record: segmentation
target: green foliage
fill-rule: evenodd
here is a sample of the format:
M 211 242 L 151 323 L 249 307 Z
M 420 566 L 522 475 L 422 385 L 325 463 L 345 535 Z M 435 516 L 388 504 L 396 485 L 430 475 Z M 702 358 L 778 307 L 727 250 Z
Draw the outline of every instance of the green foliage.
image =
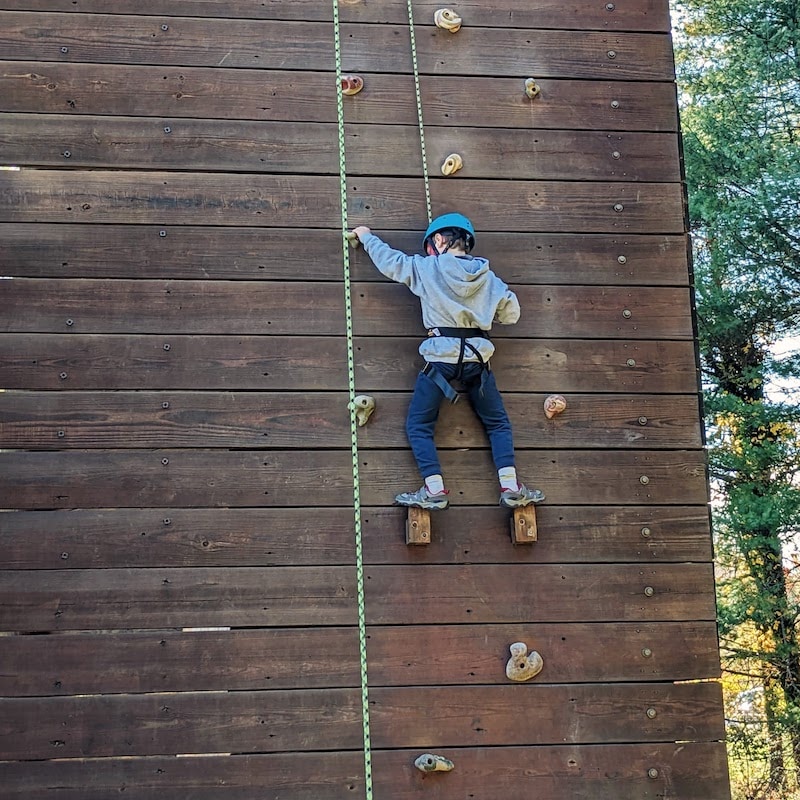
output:
M 751 800 L 784 799 L 797 788 L 797 771 L 800 766 L 800 599 L 794 560 L 800 534 L 800 408 L 797 401 L 800 372 L 800 355 L 777 356 L 776 345 L 800 335 L 800 2 L 796 0 L 686 0 L 676 5 L 676 45 L 690 220 L 693 237 L 701 363 L 703 371 L 717 554 L 719 625 L 727 674 L 729 730 L 735 796 Z M 761 690 L 762 704 L 746 719 L 739 719 L 738 698 Z M 776 381 L 789 388 L 777 394 Z

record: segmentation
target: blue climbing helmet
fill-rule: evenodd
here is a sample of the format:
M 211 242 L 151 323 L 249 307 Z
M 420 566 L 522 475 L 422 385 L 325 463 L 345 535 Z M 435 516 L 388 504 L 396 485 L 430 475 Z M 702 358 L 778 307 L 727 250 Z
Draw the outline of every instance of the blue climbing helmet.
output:
M 459 237 L 465 240 L 467 247 L 467 252 L 473 249 L 475 242 L 475 230 L 470 220 L 465 216 L 459 213 L 447 213 L 436 218 L 430 223 L 423 238 L 422 246 L 424 252 L 428 252 L 428 242 L 435 233 L 446 231 L 452 231 Z

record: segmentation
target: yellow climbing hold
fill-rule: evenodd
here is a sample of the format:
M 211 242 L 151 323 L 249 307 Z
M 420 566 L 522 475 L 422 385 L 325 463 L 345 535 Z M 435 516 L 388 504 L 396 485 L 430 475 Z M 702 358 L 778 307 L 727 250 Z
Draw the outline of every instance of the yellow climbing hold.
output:
M 434 14 L 434 21 L 436 26 L 455 34 L 460 28 L 462 24 L 462 18 L 454 11 L 447 8 L 437 10 Z

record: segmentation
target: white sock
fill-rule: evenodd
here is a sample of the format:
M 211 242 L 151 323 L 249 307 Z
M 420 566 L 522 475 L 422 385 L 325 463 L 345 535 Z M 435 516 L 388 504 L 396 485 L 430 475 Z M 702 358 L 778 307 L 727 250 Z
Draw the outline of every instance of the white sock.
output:
M 444 485 L 443 476 L 439 474 L 436 474 L 425 478 L 424 482 L 428 492 L 433 495 L 442 493 L 444 490 Z
M 519 485 L 515 467 L 505 467 L 498 470 L 498 476 L 501 488 L 512 491 L 518 491 Z

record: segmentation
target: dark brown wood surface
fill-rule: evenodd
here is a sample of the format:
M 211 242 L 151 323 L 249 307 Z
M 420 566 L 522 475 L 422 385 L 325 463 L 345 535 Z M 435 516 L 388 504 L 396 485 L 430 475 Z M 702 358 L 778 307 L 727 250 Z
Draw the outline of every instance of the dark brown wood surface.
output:
M 301 508 L 151 509 L 123 509 L 35 511 L 2 515 L 4 563 L 8 569 L 74 569 L 143 567 L 353 565 L 355 558 L 352 508 L 326 508 L 324 526 Z M 563 506 L 546 504 L 536 509 L 542 532 L 535 549 L 508 547 L 508 513 L 501 508 L 451 507 L 446 516 L 433 519 L 433 541 L 426 549 L 409 551 L 402 536 L 405 509 L 389 507 L 365 507 L 362 515 L 364 559 L 367 564 L 537 563 L 706 562 L 711 560 L 708 508 L 704 506 Z
M 106 635 L 67 633 L 56 636 L 14 636 L 5 641 L 0 690 L 3 696 L 35 696 L 116 693 L 253 690 L 360 686 L 357 628 L 314 628 L 296 630 L 288 628 L 216 631 L 202 630 L 116 633 Z M 495 684 L 502 681 L 511 642 L 523 639 L 542 653 L 547 666 L 536 682 L 563 683 L 686 680 L 719 675 L 719 660 L 714 642 L 716 634 L 713 622 L 504 624 L 500 625 L 369 626 L 367 644 L 370 686 Z
M 65 334 L 0 334 L 0 380 L 9 389 L 194 389 L 201 384 L 207 389 L 274 391 L 344 389 L 347 379 L 344 337 L 182 336 L 71 335 Z M 687 394 L 697 390 L 697 373 L 691 341 L 659 341 L 522 339 L 502 341 L 492 362 L 502 392 L 613 392 Z M 417 352 L 421 336 L 410 338 L 355 338 L 355 374 L 357 391 L 410 390 L 422 364 Z
M 376 796 L 404 800 L 425 796 L 435 800 L 471 795 L 478 800 L 495 800 L 497 792 L 507 795 L 523 792 L 544 800 L 654 800 L 670 792 L 683 800 L 724 800 L 729 797 L 724 742 L 682 742 L 678 744 L 562 745 L 529 747 L 449 748 L 443 752 L 457 763 L 457 769 L 446 775 L 424 775 L 412 766 L 420 750 L 372 750 Z M 265 784 L 297 800 L 343 800 L 364 792 L 362 753 L 324 753 L 202 756 L 190 759 L 169 757 L 78 759 L 43 762 L 21 762 L 0 765 L 0 775 L 6 780 L 7 800 L 25 800 L 45 796 L 66 800 L 105 800 L 122 792 L 134 800 L 160 800 L 168 788 L 200 800 L 218 800 L 222 786 L 234 786 L 240 800 L 262 800 Z M 647 776 L 650 769 L 658 770 L 657 778 Z
M 326 393 L 94 392 L 6 392 L 0 393 L 0 447 L 11 449 L 132 448 L 158 447 L 313 448 L 323 435 L 327 447 L 347 447 L 351 441 L 347 393 Z M 696 396 L 628 395 L 570 395 L 568 411 L 552 421 L 543 414 L 544 394 L 507 393 L 504 400 L 516 433 L 515 445 L 526 448 L 579 447 L 642 448 L 689 448 L 702 446 Z M 377 411 L 359 434 L 359 446 L 365 449 L 406 446 L 405 414 L 410 401 L 409 393 L 383 393 L 376 395 Z M 442 405 L 437 443 L 441 447 L 486 447 L 487 439 L 476 417 L 466 402 Z
M 352 487 L 350 450 L 320 450 L 313 457 L 314 471 L 308 471 L 310 451 L 210 451 L 196 450 L 132 450 L 35 452 L 11 451 L 0 453 L 0 498 L 4 507 L 21 509 L 160 506 L 217 507 L 233 506 L 278 507 L 307 505 L 309 493 L 314 494 L 317 507 L 347 505 Z M 706 502 L 705 464 L 703 451 L 662 451 L 522 450 L 517 457 L 519 473 L 538 483 L 553 504 L 693 504 Z M 468 505 L 494 505 L 498 498 L 488 451 L 441 451 L 443 469 L 449 477 L 453 502 Z M 366 505 L 390 504 L 399 487 L 418 480 L 409 452 L 374 449 L 360 457 L 361 497 Z
M 103 65 L 103 81 L 97 82 L 97 66 L 82 64 L 0 61 L 0 111 L 70 114 L 102 114 L 162 117 L 337 122 L 335 96 L 319 91 L 332 77 L 330 73 L 274 71 Z M 425 126 L 475 125 L 475 97 L 480 97 L 485 127 L 637 131 L 677 131 L 675 86 L 666 82 L 635 82 L 538 78 L 542 94 L 534 106 L 524 92 L 524 77 L 511 78 L 461 77 L 457 80 L 433 75 L 420 77 Z M 409 76 L 374 73 L 365 75 L 365 90 L 345 104 L 345 118 L 350 122 L 416 125 L 417 115 L 413 81 Z M 138 91 L 129 92 L 134 81 Z
M 292 335 L 302 326 L 303 335 L 344 336 L 344 290 L 340 283 L 289 282 L 165 281 L 82 279 L 17 279 L 3 286 L 5 304 L 0 313 L 0 332 L 70 333 L 197 334 L 243 334 Z M 675 288 L 549 287 L 515 286 L 524 313 L 514 326 L 496 325 L 491 332 L 495 338 L 546 337 L 556 331 L 565 338 L 692 339 L 692 323 L 689 290 Z M 400 284 L 352 283 L 353 333 L 358 336 L 392 336 L 417 330 L 423 338 L 419 300 Z
M 339 231 L 319 230 L 310 238 L 304 230 L 289 228 L 263 229 L 218 227 L 67 224 L 0 223 L 0 243 L 10 257 L 4 268 L 18 277 L 52 277 L 243 280 L 342 280 L 343 269 L 337 257 L 342 245 Z M 489 258 L 493 270 L 510 284 L 554 285 L 687 286 L 686 238 L 679 236 L 523 233 L 495 233 L 479 227 L 476 253 Z M 394 247 L 409 253 L 420 252 L 421 231 L 374 231 Z M 361 248 L 351 253 L 351 274 L 357 281 L 385 281 Z
M 38 170 L 0 173 L 0 220 L 12 222 L 68 222 L 236 225 L 334 227 L 340 220 L 338 180 L 333 177 L 245 175 L 222 173 L 189 173 Z M 450 180 L 440 178 L 431 180 L 433 211 L 437 214 L 456 206 L 494 230 L 518 231 L 542 229 L 565 232 L 682 233 L 683 223 L 681 191 L 679 184 L 528 181 Z M 422 183 L 418 179 L 400 178 L 387 179 L 363 177 L 348 180 L 348 208 L 353 224 L 364 221 L 395 230 L 424 226 L 418 205 L 425 199 Z
M 0 12 L 0 44 L 6 58 L 151 65 L 306 70 L 334 70 L 334 29 L 327 23 L 172 17 L 166 31 L 154 17 L 115 15 Z M 420 74 L 519 76 L 520 61 L 536 76 L 599 79 L 672 80 L 674 76 L 670 38 L 666 34 L 546 30 L 531 28 L 463 28 L 457 37 L 433 27 L 420 28 L 415 38 Z M 366 25 L 345 23 L 340 26 L 342 67 L 345 72 L 411 73 L 413 65 L 407 25 Z
M 59 570 L 28 575 L 20 571 L 0 570 L 0 623 L 8 632 L 223 626 L 295 626 L 355 624 L 355 577 L 350 567 L 196 568 L 186 569 Z M 366 623 L 396 625 L 459 623 L 714 620 L 715 613 L 710 564 L 613 565 L 516 565 L 464 565 L 370 566 L 366 571 Z
M 575 29 L 669 31 L 670 22 L 666 7 L 658 0 L 644 0 L 634 3 L 617 3 L 610 9 L 591 0 L 574 0 L 570 5 L 570 27 Z M 303 0 L 272 0 L 254 5 L 246 0 L 182 0 L 180 7 L 181 16 L 291 20 L 332 22 L 332 12 L 325 4 Z M 465 0 L 458 4 L 468 26 L 507 27 L 510 18 L 516 25 L 528 27 L 564 28 L 564 6 L 559 0 L 539 0 L 534 7 L 524 0 L 504 0 L 501 13 L 497 5 Z M 28 11 L 159 15 L 176 16 L 176 7 L 168 0 L 3 0 L 0 9 Z M 400 0 L 387 0 L 378 6 L 358 0 L 340 4 L 340 18 L 345 21 L 406 24 L 408 17 L 408 5 Z M 414 26 L 430 25 L 439 0 L 414 0 Z
M 52 115 L 9 115 L 4 121 L 4 157 L 13 164 L 62 167 L 67 161 L 71 167 L 158 169 L 181 169 L 185 164 L 185 152 L 191 150 L 193 169 L 236 172 L 318 174 L 338 174 L 338 154 L 332 144 L 337 134 L 333 123 L 308 123 L 202 120 L 176 120 L 167 125 L 157 119 Z M 680 180 L 676 134 L 645 133 L 432 127 L 426 137 L 427 167 L 435 174 L 456 146 L 466 165 L 455 177 L 506 179 L 658 181 Z M 351 175 L 417 176 L 422 172 L 418 129 L 412 126 L 351 124 L 346 127 L 347 172 Z
M 198 753 L 291 752 L 321 750 L 335 740 L 342 750 L 360 746 L 361 726 L 357 689 L 310 689 L 301 691 L 237 692 L 0 699 L 4 727 L 0 734 L 0 754 L 6 759 L 61 757 L 177 754 L 185 746 Z M 719 685 L 710 683 L 668 685 L 631 683 L 563 686 L 540 685 L 451 687 L 376 688 L 370 693 L 372 742 L 376 748 L 417 748 L 509 745 L 653 742 L 719 739 L 722 734 Z M 535 715 L 519 714 L 523 701 L 538 709 Z M 646 713 L 648 707 L 656 711 L 652 720 Z

